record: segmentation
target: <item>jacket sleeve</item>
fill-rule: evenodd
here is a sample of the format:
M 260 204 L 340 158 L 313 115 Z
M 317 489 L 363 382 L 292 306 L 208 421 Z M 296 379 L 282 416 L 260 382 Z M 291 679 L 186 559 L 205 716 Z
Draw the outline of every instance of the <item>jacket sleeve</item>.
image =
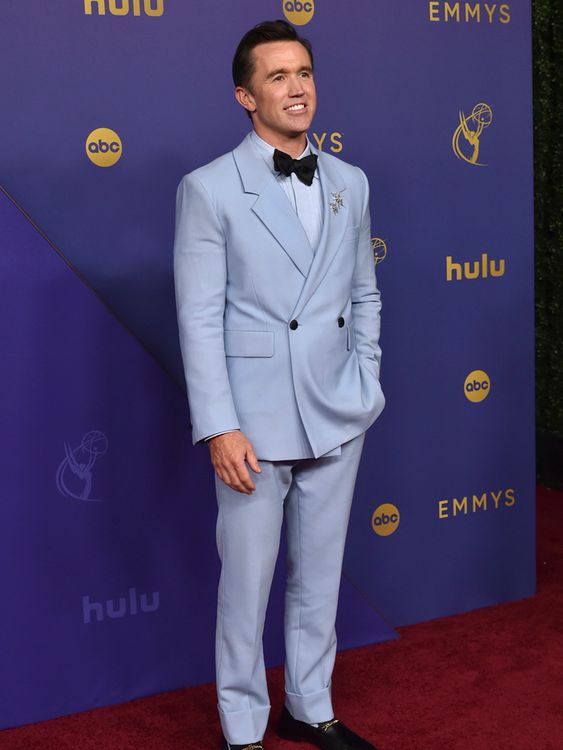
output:
M 223 317 L 225 306 L 227 273 L 226 268 L 226 240 L 218 215 L 206 190 L 194 173 L 184 176 L 178 187 L 176 201 L 176 219 L 174 249 L 174 278 L 180 341 L 192 426 L 192 439 L 196 444 L 212 434 L 240 428 L 233 400 L 227 372 L 224 339 Z
M 381 352 L 379 345 L 381 299 L 376 280 L 374 256 L 371 241 L 371 227 L 369 205 L 369 186 L 367 178 L 360 169 L 364 189 L 363 196 L 362 215 L 352 289 L 352 315 L 357 351 L 360 358 L 366 358 L 375 362 L 375 373 L 378 379 L 380 374 Z

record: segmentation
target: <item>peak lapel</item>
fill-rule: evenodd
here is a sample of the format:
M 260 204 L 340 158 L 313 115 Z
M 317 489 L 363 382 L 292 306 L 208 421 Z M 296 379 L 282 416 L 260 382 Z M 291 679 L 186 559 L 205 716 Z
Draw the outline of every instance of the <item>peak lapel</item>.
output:
M 313 253 L 304 229 L 282 188 L 260 154 L 256 153 L 249 134 L 233 152 L 234 157 L 243 185 L 245 192 L 257 195 L 257 198 L 251 209 L 267 228 L 290 258 L 304 277 L 308 275 L 313 257 Z
M 319 154 L 318 166 L 322 190 L 323 212 L 323 227 L 319 244 L 314 256 L 309 273 L 292 316 L 294 318 L 299 316 L 307 302 L 314 293 L 327 272 L 329 267 L 340 248 L 347 225 L 349 209 L 346 194 L 346 186 L 335 164 L 332 160 L 324 158 L 322 152 L 315 152 Z M 341 201 L 336 202 L 335 196 L 340 196 Z M 337 207 L 336 211 L 332 210 L 331 203 Z

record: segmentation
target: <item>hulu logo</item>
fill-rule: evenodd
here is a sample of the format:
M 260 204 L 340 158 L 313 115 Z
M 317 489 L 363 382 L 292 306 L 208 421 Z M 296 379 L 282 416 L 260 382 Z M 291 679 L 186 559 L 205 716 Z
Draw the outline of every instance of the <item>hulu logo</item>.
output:
M 153 592 L 149 600 L 149 595 L 145 593 L 138 595 L 136 588 L 129 588 L 127 596 L 119 597 L 117 600 L 111 599 L 106 600 L 104 604 L 96 601 L 92 601 L 89 595 L 83 595 L 82 602 L 83 620 L 84 624 L 89 624 L 94 620 L 101 623 L 106 617 L 112 619 L 118 619 L 129 616 L 156 611 L 159 607 L 159 592 Z
M 476 261 L 454 262 L 452 256 L 446 256 L 446 282 L 454 281 L 469 280 L 491 277 L 502 277 L 505 273 L 505 259 L 499 261 L 489 260 L 487 253 L 482 253 L 480 261 Z

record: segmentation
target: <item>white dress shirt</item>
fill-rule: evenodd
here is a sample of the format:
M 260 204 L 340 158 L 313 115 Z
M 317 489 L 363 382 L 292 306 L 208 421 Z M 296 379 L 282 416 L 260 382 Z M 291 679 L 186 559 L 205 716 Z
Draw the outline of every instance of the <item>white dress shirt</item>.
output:
M 276 171 L 273 160 L 274 148 L 260 137 L 253 130 L 251 134 L 252 141 L 281 186 L 300 220 L 306 233 L 313 252 L 316 250 L 321 236 L 323 217 L 322 192 L 318 170 L 314 173 L 313 183 L 309 186 L 300 181 L 295 173 L 286 176 Z M 305 149 L 298 158 L 301 158 L 311 153 L 310 143 L 307 138 Z

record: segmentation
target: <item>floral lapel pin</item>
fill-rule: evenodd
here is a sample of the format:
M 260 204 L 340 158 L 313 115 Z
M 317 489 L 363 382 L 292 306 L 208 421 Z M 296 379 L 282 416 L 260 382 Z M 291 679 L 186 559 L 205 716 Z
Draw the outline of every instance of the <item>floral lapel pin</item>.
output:
M 340 192 L 331 192 L 332 199 L 330 203 L 330 207 L 335 215 L 338 213 L 341 207 L 343 207 L 343 200 Z

